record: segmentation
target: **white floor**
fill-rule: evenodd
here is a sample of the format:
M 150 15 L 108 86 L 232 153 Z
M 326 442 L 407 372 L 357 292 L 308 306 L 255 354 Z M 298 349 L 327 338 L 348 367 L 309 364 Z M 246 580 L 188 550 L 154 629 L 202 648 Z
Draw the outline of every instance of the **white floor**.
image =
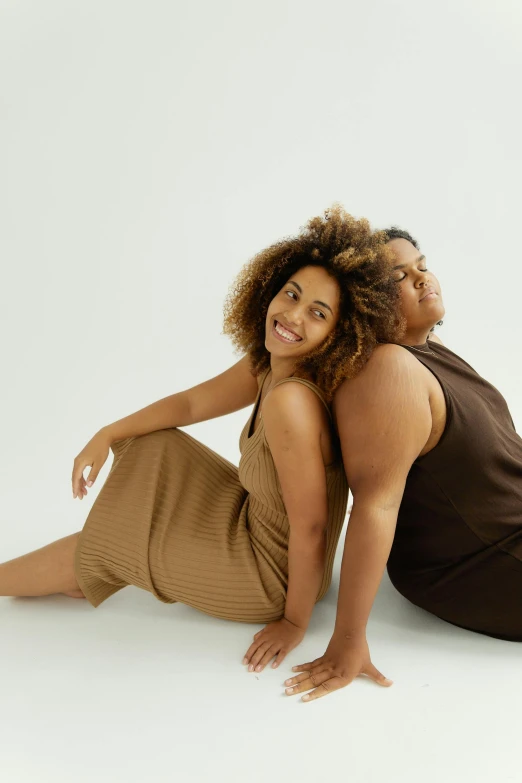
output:
M 334 619 L 341 545 L 331 591 L 316 611 L 308 636 L 280 671 L 248 675 L 240 661 L 257 627 L 212 619 L 182 605 L 164 605 L 137 589 L 127 588 L 95 611 L 85 602 L 58 596 L 45 599 L 0 599 L 1 725 L 1 779 L 7 783 L 132 783 L 136 781 L 212 781 L 240 783 L 340 780 L 357 783 L 498 782 L 521 780 L 522 645 L 494 640 L 454 628 L 410 605 L 384 580 L 373 612 L 369 634 L 374 663 L 396 683 L 388 690 L 361 679 L 345 689 L 309 705 L 284 695 L 282 684 L 292 665 L 322 654 Z
M 221 332 L 222 302 L 241 265 L 269 243 L 288 235 L 337 200 L 377 228 L 397 223 L 417 235 L 443 284 L 448 312 L 442 338 L 504 392 L 521 431 L 520 274 L 517 246 L 522 170 L 520 85 L 522 3 L 490 0 L 415 1 L 213 0 L 132 0 L 0 2 L 0 134 L 2 402 L 0 406 L 0 562 L 82 528 L 85 514 L 104 481 L 101 475 L 89 501 L 73 501 L 69 484 L 73 458 L 101 426 L 222 371 L 236 360 Z M 300 783 L 500 783 L 522 780 L 522 646 L 461 631 L 407 604 L 384 579 L 371 619 L 369 637 L 375 665 L 396 682 L 389 690 L 364 680 L 310 705 L 284 695 L 283 682 L 295 664 L 323 654 L 333 626 L 342 542 L 331 592 L 317 609 L 305 640 L 280 670 L 249 675 L 240 663 L 257 627 L 219 621 L 180 605 L 168 606 L 130 587 L 99 608 L 64 597 L 30 600 L 0 599 L 0 783 Z M 194 436 L 237 463 L 237 442 L 246 411 L 190 429 Z

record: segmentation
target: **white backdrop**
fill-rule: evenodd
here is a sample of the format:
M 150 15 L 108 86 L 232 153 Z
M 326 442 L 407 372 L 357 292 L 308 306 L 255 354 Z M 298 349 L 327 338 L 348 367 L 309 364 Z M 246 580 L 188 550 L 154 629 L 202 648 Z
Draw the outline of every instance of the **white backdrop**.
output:
M 517 0 L 360 0 L 289 1 L 69 0 L 0 1 L 0 212 L 2 375 L 1 432 L 2 508 L 0 522 L 2 560 L 80 528 L 109 466 L 84 502 L 71 500 L 70 479 L 73 458 L 99 427 L 166 395 L 217 374 L 236 359 L 221 331 L 223 299 L 241 265 L 267 244 L 293 232 L 336 200 L 378 228 L 397 223 L 416 236 L 442 284 L 448 313 L 440 337 L 503 391 L 520 429 L 522 421 L 520 350 L 520 185 L 522 177 L 520 85 L 522 74 L 522 7 Z M 246 413 L 194 427 L 190 432 L 233 461 L 238 461 L 237 439 Z

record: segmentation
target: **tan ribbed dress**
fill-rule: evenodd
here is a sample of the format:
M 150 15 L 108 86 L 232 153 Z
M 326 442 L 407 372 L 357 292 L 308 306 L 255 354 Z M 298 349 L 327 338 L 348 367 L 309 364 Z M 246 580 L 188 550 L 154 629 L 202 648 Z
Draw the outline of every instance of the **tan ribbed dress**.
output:
M 289 523 L 275 466 L 265 438 L 262 417 L 251 433 L 267 371 L 260 376 L 258 393 L 253 411 L 240 437 L 241 456 L 239 469 L 186 433 L 174 428 L 113 443 L 114 460 L 109 474 L 89 514 L 79 540 L 75 560 L 76 577 L 87 599 L 95 607 L 124 586 L 133 585 L 146 589 L 163 602 L 182 602 L 213 616 L 243 622 L 271 622 L 284 614 L 288 576 L 288 557 Z M 324 596 L 330 586 L 334 556 L 345 516 L 348 492 L 342 462 L 339 456 L 326 470 L 329 505 L 326 566 L 317 601 Z M 303 379 L 289 378 L 281 382 L 303 382 L 326 403 L 319 387 Z

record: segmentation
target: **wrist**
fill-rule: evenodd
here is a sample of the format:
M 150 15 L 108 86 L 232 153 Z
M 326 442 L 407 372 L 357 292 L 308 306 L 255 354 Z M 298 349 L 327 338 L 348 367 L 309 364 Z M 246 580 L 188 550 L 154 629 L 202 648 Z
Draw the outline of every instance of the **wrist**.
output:
M 340 641 L 357 641 L 366 639 L 366 625 L 362 626 L 357 626 L 343 627 L 335 626 L 333 634 L 333 637 Z
M 109 446 L 116 440 L 113 430 L 111 428 L 111 424 L 103 427 L 98 431 L 97 435 L 103 438 L 108 442 Z
M 306 632 L 307 627 L 309 622 L 305 623 L 301 622 L 297 622 L 294 620 L 289 619 L 285 614 L 282 619 L 284 620 L 297 629 L 301 630 L 303 633 Z

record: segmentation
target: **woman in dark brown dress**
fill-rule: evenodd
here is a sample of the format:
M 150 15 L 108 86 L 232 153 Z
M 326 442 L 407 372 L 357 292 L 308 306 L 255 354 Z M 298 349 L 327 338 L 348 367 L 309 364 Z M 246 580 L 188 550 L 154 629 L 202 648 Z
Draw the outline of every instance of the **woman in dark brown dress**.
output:
M 342 444 L 344 464 L 354 501 L 345 544 L 335 630 L 324 657 L 293 669 L 303 673 L 287 681 L 287 693 L 298 693 L 315 688 L 308 698 L 316 698 L 346 685 L 361 673 L 384 685 L 392 684 L 372 665 L 366 639 L 366 624 L 386 563 L 391 582 L 409 601 L 455 625 L 505 640 L 522 641 L 522 440 L 517 433 L 503 396 L 433 335 L 432 330 L 444 315 L 440 286 L 410 234 L 391 228 L 387 233 L 396 257 L 394 273 L 401 290 L 402 308 L 406 323 L 401 345 L 380 345 L 360 375 L 342 385 L 335 398 L 335 413 Z

